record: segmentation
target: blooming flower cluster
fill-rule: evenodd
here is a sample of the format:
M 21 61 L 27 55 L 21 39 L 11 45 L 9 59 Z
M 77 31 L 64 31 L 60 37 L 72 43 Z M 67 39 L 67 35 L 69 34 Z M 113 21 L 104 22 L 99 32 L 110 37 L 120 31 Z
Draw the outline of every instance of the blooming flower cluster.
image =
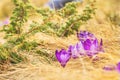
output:
M 99 53 L 99 52 L 103 52 L 104 50 L 103 49 L 103 45 L 102 38 L 99 44 L 97 37 L 96 39 L 95 35 L 87 31 L 80 31 L 80 33 L 77 33 L 77 35 L 79 42 L 78 43 L 74 45 L 70 45 L 68 49 L 68 50 L 63 49 L 59 51 L 57 49 L 55 53 L 57 59 L 60 63 L 62 67 L 65 67 L 66 64 L 72 56 L 73 59 L 79 58 L 81 56 L 89 56 L 90 58 Z

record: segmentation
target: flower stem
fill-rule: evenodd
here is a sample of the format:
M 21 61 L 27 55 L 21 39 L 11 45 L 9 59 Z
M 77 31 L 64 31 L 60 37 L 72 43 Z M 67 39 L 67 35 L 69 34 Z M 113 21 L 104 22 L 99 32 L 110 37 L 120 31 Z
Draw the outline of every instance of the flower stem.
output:
M 85 78 L 87 72 L 85 66 L 85 65 L 81 56 L 79 57 L 82 65 L 82 69 L 83 75 L 83 80 L 86 80 L 86 76 Z

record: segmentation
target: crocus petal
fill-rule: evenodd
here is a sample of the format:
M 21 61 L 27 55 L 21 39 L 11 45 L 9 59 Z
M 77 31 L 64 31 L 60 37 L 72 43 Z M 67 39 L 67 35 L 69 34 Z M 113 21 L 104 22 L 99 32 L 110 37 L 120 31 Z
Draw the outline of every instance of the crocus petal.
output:
M 85 38 L 87 38 L 88 32 L 86 31 L 81 31 L 80 33 L 80 37 Z
M 120 63 L 119 61 L 116 67 L 116 69 L 120 74 Z
M 103 40 L 101 38 L 100 45 L 101 46 L 103 46 Z
M 76 46 L 74 46 L 70 45 L 68 49 L 68 52 L 71 54 L 72 58 L 76 59 L 77 57 L 78 59 L 78 55 Z
M 98 50 L 100 52 L 104 52 L 103 45 L 103 40 L 101 38 L 100 44 Z
M 71 44 L 68 48 L 68 51 L 71 55 L 71 51 L 73 47 Z
M 95 38 L 95 39 L 91 41 L 92 40 L 88 39 L 84 42 L 84 49 L 86 50 L 86 54 L 89 56 L 92 56 L 98 53 L 98 49 L 99 47 L 97 38 Z
M 80 31 L 80 33 L 77 33 L 77 36 L 79 40 L 83 42 L 85 38 L 86 40 L 87 36 L 87 35 L 86 31 Z
M 71 50 L 72 56 L 72 58 L 75 59 L 79 57 L 79 53 L 78 53 L 76 45 L 74 47 L 73 45 Z
M 61 55 L 60 51 L 59 53 L 57 49 L 55 52 L 56 57 L 59 62 L 61 62 L 60 55 Z
M 91 43 L 90 51 L 93 55 L 98 53 L 98 40 L 96 38 L 92 44 Z
M 61 65 L 63 68 L 66 66 L 66 62 L 62 62 Z
M 88 38 L 84 43 L 84 49 L 86 50 L 90 50 L 91 42 Z
M 61 66 L 65 67 L 66 64 L 69 59 L 67 58 L 70 58 L 66 55 L 61 55 L 60 57 L 62 61 L 61 62 Z
M 60 54 L 60 59 L 64 61 L 65 62 L 67 62 L 69 60 L 70 56 L 70 54 L 68 52 L 67 54 L 65 50 L 61 56 Z
M 81 44 L 81 40 L 79 43 L 77 43 L 76 47 L 79 54 L 81 55 L 85 55 L 85 51 L 82 43 Z
M 94 36 L 95 35 L 87 31 L 80 31 L 80 33 L 77 32 L 77 36 L 80 42 L 81 41 L 83 42 L 87 39 L 92 39 L 90 40 L 97 38 Z
M 94 44 L 92 44 L 90 48 L 90 51 L 88 51 L 92 54 L 90 55 L 93 55 L 97 54 L 96 48 Z
M 113 65 L 106 65 L 108 66 L 104 66 L 103 69 L 104 70 L 108 71 L 112 71 L 115 70 L 115 66 Z
M 93 35 L 95 34 L 93 34 L 89 32 L 88 33 L 87 35 L 92 38 L 96 37 Z
M 93 43 L 97 49 L 98 47 L 98 39 L 96 37 L 94 41 L 93 42 Z

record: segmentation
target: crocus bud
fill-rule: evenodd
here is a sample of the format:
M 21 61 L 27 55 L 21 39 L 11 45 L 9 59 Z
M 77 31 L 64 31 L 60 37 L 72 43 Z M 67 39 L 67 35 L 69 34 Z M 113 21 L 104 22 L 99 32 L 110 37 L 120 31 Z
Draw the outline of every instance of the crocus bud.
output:
M 63 49 L 59 51 L 57 49 L 55 53 L 57 59 L 60 63 L 62 67 L 65 67 L 67 62 L 68 62 L 71 57 L 70 53 Z

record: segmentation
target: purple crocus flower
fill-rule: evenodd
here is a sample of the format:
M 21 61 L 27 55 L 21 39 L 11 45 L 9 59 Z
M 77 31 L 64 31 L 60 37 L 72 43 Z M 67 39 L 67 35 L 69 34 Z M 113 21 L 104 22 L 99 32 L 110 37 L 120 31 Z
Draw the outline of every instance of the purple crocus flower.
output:
M 99 45 L 98 40 L 95 36 L 95 35 L 87 31 L 80 31 L 80 33 L 77 32 L 77 36 L 79 40 L 83 45 L 86 55 L 90 56 L 91 57 L 99 52 L 103 52 L 104 51 L 102 45 L 103 47 L 103 43 L 102 38 Z
M 62 67 L 65 67 L 67 62 L 68 62 L 71 57 L 71 54 L 65 50 L 63 49 L 59 51 L 57 49 L 55 53 L 57 59 L 60 63 Z
M 120 74 L 120 63 L 119 61 L 116 67 L 116 69 Z
M 73 59 L 75 59 L 79 57 L 79 53 L 78 53 L 76 45 L 72 46 L 71 44 L 68 49 L 68 53 L 69 51 Z
M 86 50 L 86 55 L 90 56 L 90 57 L 98 53 L 98 42 L 96 38 L 94 41 L 89 40 L 91 39 L 86 39 L 88 40 L 84 41 L 83 45 L 84 47 L 85 52 Z
M 68 49 L 68 52 L 70 52 L 72 56 L 73 59 L 75 59 L 79 57 L 81 54 L 81 56 L 85 54 L 85 52 L 83 46 L 81 42 L 80 42 L 75 45 L 74 46 L 70 45 Z

